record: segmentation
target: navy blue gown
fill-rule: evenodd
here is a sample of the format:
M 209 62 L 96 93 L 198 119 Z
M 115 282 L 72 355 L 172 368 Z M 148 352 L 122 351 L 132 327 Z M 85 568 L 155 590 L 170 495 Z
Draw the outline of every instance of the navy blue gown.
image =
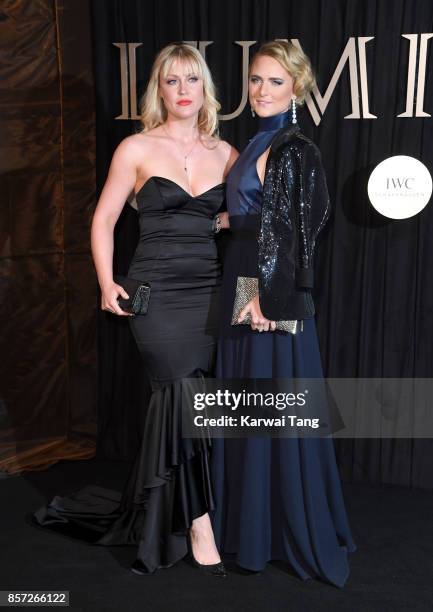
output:
M 236 561 L 240 566 L 253 571 L 262 571 L 269 560 L 287 561 L 302 579 L 317 577 L 337 586 L 343 586 L 349 574 L 347 553 L 356 550 L 347 518 L 332 438 L 265 438 L 214 439 L 211 463 L 216 508 L 211 515 L 217 546 L 221 552 L 236 554 Z M 247 325 L 231 325 L 237 276 L 257 276 L 258 236 L 261 218 L 262 185 L 256 171 L 256 160 L 268 147 L 276 131 L 291 120 L 290 112 L 259 120 L 259 131 L 249 143 L 233 166 L 227 179 L 227 204 L 232 232 L 223 266 L 222 308 L 216 371 L 217 378 L 322 378 L 323 374 L 314 318 L 303 320 L 303 330 L 295 334 L 278 331 L 259 333 Z

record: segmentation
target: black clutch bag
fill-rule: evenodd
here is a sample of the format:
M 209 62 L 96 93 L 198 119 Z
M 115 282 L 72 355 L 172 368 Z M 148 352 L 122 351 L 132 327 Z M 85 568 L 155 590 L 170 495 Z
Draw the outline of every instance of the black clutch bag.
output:
M 117 299 L 119 305 L 122 310 L 131 314 L 138 315 L 143 315 L 147 313 L 150 295 L 150 284 L 137 279 L 119 275 L 114 275 L 113 279 L 115 283 L 123 287 L 129 296 L 129 298 L 124 298 L 120 296 Z

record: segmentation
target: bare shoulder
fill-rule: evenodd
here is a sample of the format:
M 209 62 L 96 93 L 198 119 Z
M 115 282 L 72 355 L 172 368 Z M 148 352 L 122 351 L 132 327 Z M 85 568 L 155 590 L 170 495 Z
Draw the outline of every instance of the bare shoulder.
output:
M 228 157 L 233 157 L 233 155 L 236 159 L 239 155 L 239 153 L 237 149 L 232 145 L 226 141 L 221 141 L 224 146 L 225 146 L 227 153 Z
M 149 131 L 145 133 L 141 132 L 133 134 L 124 138 L 115 149 L 112 160 L 113 164 L 122 168 L 129 167 L 138 170 L 142 165 L 144 159 L 155 150 L 155 139 Z
M 221 145 L 223 151 L 227 158 L 235 154 L 236 154 L 237 157 L 239 154 L 235 148 L 231 144 L 226 141 L 220 140 L 220 147 Z
M 150 150 L 154 143 L 154 138 L 150 132 L 142 133 L 144 132 L 139 132 L 126 137 L 121 141 L 116 150 L 116 151 L 123 155 L 128 156 L 142 155 L 144 150 Z
M 237 157 L 239 154 L 235 148 L 226 141 L 220 139 L 216 137 L 208 137 L 204 142 L 205 146 L 206 146 L 210 149 L 216 150 L 219 155 L 227 160 L 234 155 Z
M 221 145 L 223 149 L 226 161 L 226 165 L 224 174 L 226 175 L 230 170 L 232 166 L 239 156 L 239 153 L 236 148 L 226 141 L 220 141 Z

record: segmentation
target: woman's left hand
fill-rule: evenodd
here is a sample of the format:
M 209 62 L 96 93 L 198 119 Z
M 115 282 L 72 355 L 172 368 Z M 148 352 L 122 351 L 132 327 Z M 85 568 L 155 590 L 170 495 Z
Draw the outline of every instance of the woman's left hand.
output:
M 274 331 L 276 328 L 276 322 L 266 319 L 261 311 L 259 300 L 259 295 L 256 295 L 241 311 L 238 318 L 238 323 L 242 322 L 245 317 L 248 313 L 251 315 L 251 328 L 260 332 L 265 331 Z

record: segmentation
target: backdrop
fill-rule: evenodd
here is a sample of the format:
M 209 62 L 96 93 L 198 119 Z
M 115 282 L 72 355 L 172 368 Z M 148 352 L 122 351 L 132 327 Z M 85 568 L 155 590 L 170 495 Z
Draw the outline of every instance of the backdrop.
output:
M 94 0 L 92 6 L 98 129 L 98 175 L 102 183 L 113 150 L 121 138 L 135 130 L 137 101 L 144 89 L 154 55 L 164 44 L 180 40 L 200 43 L 217 83 L 223 116 L 238 115 L 221 123 L 222 135 L 240 149 L 254 132 L 254 122 L 247 106 L 242 110 L 242 55 L 254 50 L 253 42 L 277 38 L 297 39 L 311 58 L 317 72 L 320 94 L 311 108 L 305 108 L 300 120 L 303 130 L 321 147 L 334 213 L 319 242 L 315 264 L 317 320 L 325 373 L 333 377 L 428 377 L 432 374 L 433 290 L 430 280 L 433 256 L 429 238 L 433 221 L 431 205 L 414 218 L 391 222 L 374 211 L 367 198 L 366 185 L 371 170 L 381 160 L 395 154 L 412 155 L 433 169 L 433 133 L 431 116 L 397 116 L 406 112 L 411 91 L 408 77 L 410 52 L 415 48 L 416 73 L 422 76 L 422 58 L 427 62 L 423 101 L 419 82 L 407 115 L 415 115 L 421 101 L 424 113 L 433 112 L 433 84 L 430 75 L 432 44 L 424 35 L 433 32 L 433 5 L 429 1 L 413 2 L 401 0 L 392 3 L 370 0 L 365 2 L 330 0 L 286 1 L 278 0 L 141 2 L 137 0 Z M 340 440 L 337 444 L 340 466 L 346 479 L 433 487 L 433 445 L 431 440 L 399 440 Z M 119 226 L 117 264 L 120 271 L 126 271 L 136 240 L 136 212 L 128 206 Z M 114 336 L 106 331 L 121 322 L 104 319 L 102 338 L 107 338 L 107 353 Z M 113 434 L 102 437 L 107 454 L 117 447 L 115 427 L 110 427 Z M 113 423 L 122 410 L 110 409 L 110 419 Z M 114 372 L 108 368 L 101 374 L 112 382 Z
M 301 129 L 321 147 L 334 212 L 319 241 L 315 263 L 317 322 L 325 375 L 333 377 L 432 377 L 433 291 L 430 280 L 433 252 L 429 244 L 433 221 L 431 203 L 419 214 L 407 220 L 391 221 L 376 213 L 369 203 L 366 190 L 368 177 L 375 164 L 391 155 L 404 154 L 418 158 L 432 171 L 433 153 L 432 134 L 433 88 L 430 76 L 432 60 L 433 5 L 427 0 L 396 0 L 391 5 L 386 0 L 346 1 L 221 0 L 217 2 L 193 0 L 150 1 L 128 0 L 92 0 L 91 9 L 96 116 L 96 166 L 99 193 L 114 149 L 122 138 L 137 129 L 137 101 L 144 90 L 154 54 L 168 42 L 184 40 L 200 46 L 216 79 L 222 106 L 221 135 L 240 149 L 254 132 L 254 122 L 245 104 L 244 69 L 256 42 L 285 37 L 299 43 L 310 56 L 318 76 L 318 91 L 300 116 Z M 135 451 L 146 406 L 147 384 L 126 321 L 98 311 L 99 349 L 99 421 L 98 454 L 102 457 L 131 459 Z M 432 440 L 360 440 L 336 442 L 342 477 L 347 480 L 433 488 Z M 125 273 L 133 254 L 138 234 L 136 210 L 127 204 L 116 227 L 115 271 Z M 82 108 L 89 108 L 93 101 L 82 98 Z

